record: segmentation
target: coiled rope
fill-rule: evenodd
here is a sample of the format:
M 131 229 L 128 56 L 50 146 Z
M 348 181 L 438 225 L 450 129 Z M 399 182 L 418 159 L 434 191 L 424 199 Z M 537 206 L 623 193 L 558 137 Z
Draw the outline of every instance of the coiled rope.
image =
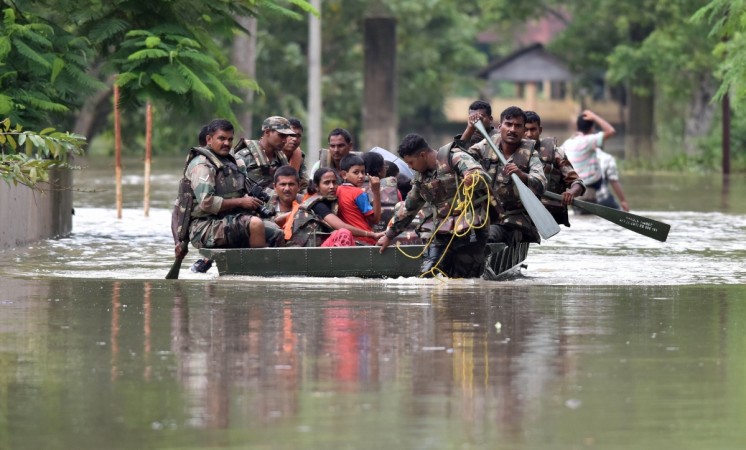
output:
M 489 184 L 480 172 L 475 171 L 468 175 L 472 182 L 466 185 L 466 177 L 461 181 L 457 187 L 457 193 L 451 203 L 449 211 L 446 217 L 451 217 L 455 211 L 460 213 L 454 219 L 454 228 L 449 241 L 436 264 L 429 270 L 420 274 L 420 278 L 430 275 L 434 277 L 438 274 L 447 279 L 447 276 L 439 267 L 450 247 L 454 239 L 466 236 L 474 230 L 480 229 L 486 226 L 488 222 L 486 219 L 481 225 L 475 225 L 474 221 L 477 216 L 475 203 L 479 203 L 484 197 L 479 198 L 475 200 L 474 197 L 480 184 L 483 184 L 487 193 L 486 198 L 488 206 L 491 202 L 491 192 Z M 405 256 L 412 259 L 418 259 L 422 257 L 427 249 L 431 244 L 437 233 L 446 221 L 444 219 L 433 232 L 421 251 L 418 255 L 410 255 L 403 250 L 397 241 L 396 248 Z M 462 222 L 466 223 L 466 227 L 459 233 L 457 225 Z

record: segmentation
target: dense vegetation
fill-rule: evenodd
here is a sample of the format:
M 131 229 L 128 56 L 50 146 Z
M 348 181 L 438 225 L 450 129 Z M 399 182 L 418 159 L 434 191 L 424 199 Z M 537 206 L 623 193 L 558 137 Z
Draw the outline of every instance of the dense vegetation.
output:
M 142 153 L 145 102 L 155 104 L 154 151 L 158 154 L 176 153 L 194 142 L 199 126 L 217 115 L 242 123 L 239 115 L 249 111 L 258 119 L 275 113 L 307 119 L 306 55 L 308 40 L 307 14 L 313 10 L 305 0 L 182 0 L 147 2 L 125 0 L 2 0 L 0 38 L 0 110 L 3 177 L 8 180 L 33 181 L 4 174 L 24 173 L 29 177 L 29 159 L 64 160 L 57 148 L 81 149 L 84 137 L 91 142 L 88 152 L 112 153 L 111 90 L 116 83 L 122 92 L 124 150 L 132 154 Z M 475 91 L 479 84 L 472 74 L 491 60 L 514 50 L 524 22 L 550 15 L 565 22 L 566 27 L 551 45 L 551 50 L 562 56 L 581 77 L 576 89 L 591 85 L 601 77 L 621 95 L 631 111 L 652 112 L 650 121 L 631 113 L 630 131 L 648 135 L 653 145 L 629 156 L 640 161 L 680 167 L 718 167 L 720 160 L 720 100 L 729 92 L 733 107 L 732 132 L 734 168 L 746 168 L 746 120 L 740 116 L 746 98 L 744 80 L 746 53 L 742 44 L 746 6 L 744 0 L 632 0 L 624 2 L 599 0 L 590 7 L 583 1 L 542 0 L 531 3 L 428 0 L 326 0 L 322 2 L 324 130 L 341 125 L 357 133 L 361 132 L 363 18 L 373 9 L 386 8 L 397 20 L 399 109 L 401 129 L 433 130 L 444 125 L 443 102 L 450 94 Z M 246 18 L 257 19 L 255 54 L 255 80 L 239 69 L 238 56 L 247 56 L 238 39 L 247 36 Z M 21 152 L 12 134 L 21 130 L 28 135 L 50 136 L 49 128 L 72 131 L 62 147 L 37 137 L 38 149 L 24 139 Z M 486 30 L 497 30 L 500 39 L 490 44 L 477 44 L 477 34 Z M 260 120 L 253 120 L 251 128 L 240 132 L 255 136 Z M 33 173 L 37 177 L 44 171 L 43 163 Z

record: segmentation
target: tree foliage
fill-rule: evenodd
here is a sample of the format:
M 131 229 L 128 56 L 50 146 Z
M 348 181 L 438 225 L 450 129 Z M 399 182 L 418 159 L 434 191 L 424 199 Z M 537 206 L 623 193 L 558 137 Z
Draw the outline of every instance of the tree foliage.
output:
M 402 129 L 423 129 L 435 127 L 444 121 L 443 110 L 444 99 L 462 84 L 475 85 L 473 73 L 487 62 L 486 56 L 473 45 L 478 30 L 479 15 L 466 13 L 477 11 L 477 3 L 470 0 L 461 3 L 439 0 L 384 1 L 397 23 L 398 109 Z M 324 108 L 323 130 L 342 126 L 358 136 L 361 131 L 364 58 L 363 37 L 364 19 L 375 2 L 364 0 L 325 0 L 322 5 L 322 92 Z M 283 114 L 307 118 L 306 56 L 308 47 L 308 29 L 305 23 L 293 24 L 282 16 L 260 21 L 259 47 L 256 78 L 266 95 L 257 99 L 254 111 L 260 118 L 275 114 Z
M 81 93 L 103 88 L 103 84 L 86 73 L 91 52 L 85 41 L 31 14 L 19 14 L 14 8 L 2 9 L 3 25 L 0 30 L 0 117 L 7 117 L 16 123 L 20 123 L 32 128 L 45 128 L 48 124 L 57 122 L 64 113 L 72 111 L 82 103 Z
M 713 0 L 699 9 L 691 18 L 691 24 L 710 26 L 709 38 L 718 41 L 712 52 L 718 58 L 717 73 L 721 83 L 716 95 L 719 100 L 728 92 L 733 92 L 736 101 L 746 100 L 746 0 Z
M 81 136 L 57 131 L 52 128 L 46 128 L 40 132 L 24 131 L 21 125 L 13 125 L 11 119 L 7 118 L 0 122 L 0 176 L 6 183 L 21 184 L 34 188 L 39 181 L 48 181 L 48 173 L 52 168 L 63 167 L 69 167 L 68 160 L 69 156 L 82 154 L 85 139 Z

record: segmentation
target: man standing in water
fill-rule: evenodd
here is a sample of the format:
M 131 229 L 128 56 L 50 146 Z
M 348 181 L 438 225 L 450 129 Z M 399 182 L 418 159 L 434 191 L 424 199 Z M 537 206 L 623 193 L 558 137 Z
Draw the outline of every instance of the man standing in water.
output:
M 435 210 L 434 224 L 437 231 L 435 237 L 425 251 L 421 268 L 423 274 L 433 276 L 435 270 L 439 270 L 449 277 L 468 278 L 480 277 L 483 273 L 487 235 L 485 224 L 487 220 L 487 190 L 491 180 L 479 163 L 452 143 L 442 147 L 437 151 L 431 148 L 422 136 L 410 133 L 401 142 L 398 152 L 401 157 L 415 173 L 411 189 L 404 201 L 403 207 L 398 210 L 384 235 L 377 242 L 382 252 L 390 245 L 391 241 L 407 227 L 426 204 L 432 205 Z M 463 179 L 464 186 L 472 186 L 476 189 L 472 197 L 474 201 L 472 214 L 470 209 L 464 214 L 451 206 L 459 194 L 459 185 Z
M 572 204 L 572 200 L 585 193 L 585 185 L 576 172 L 562 149 L 556 146 L 556 140 L 553 136 L 541 139 L 542 128 L 541 119 L 535 111 L 526 111 L 525 138 L 536 141 L 534 149 L 538 151 L 540 159 L 544 166 L 544 172 L 547 179 L 546 191 L 552 192 L 562 195 L 562 201 L 553 200 L 545 197 L 540 198 L 542 202 L 558 224 L 562 224 L 568 227 L 570 226 L 568 215 L 567 206 Z
M 577 134 L 564 142 L 561 146 L 574 168 L 585 184 L 589 191 L 584 195 L 595 198 L 595 191 L 601 187 L 602 181 L 602 175 L 596 151 L 596 147 L 602 147 L 605 141 L 616 134 L 616 129 L 605 120 L 590 110 L 585 110 L 577 119 Z M 596 124 L 602 129 L 599 133 L 592 133 Z

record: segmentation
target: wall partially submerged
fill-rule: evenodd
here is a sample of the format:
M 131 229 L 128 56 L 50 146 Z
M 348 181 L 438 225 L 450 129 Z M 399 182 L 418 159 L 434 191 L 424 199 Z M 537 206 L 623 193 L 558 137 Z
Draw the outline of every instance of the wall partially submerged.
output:
M 64 237 L 69 235 L 72 230 L 73 193 L 72 188 L 73 176 L 71 170 L 55 169 L 50 174 L 50 181 L 46 183 L 40 183 L 38 190 L 33 190 L 23 185 L 14 186 L 0 180 L 0 250 L 14 247 L 23 246 L 43 239 Z

